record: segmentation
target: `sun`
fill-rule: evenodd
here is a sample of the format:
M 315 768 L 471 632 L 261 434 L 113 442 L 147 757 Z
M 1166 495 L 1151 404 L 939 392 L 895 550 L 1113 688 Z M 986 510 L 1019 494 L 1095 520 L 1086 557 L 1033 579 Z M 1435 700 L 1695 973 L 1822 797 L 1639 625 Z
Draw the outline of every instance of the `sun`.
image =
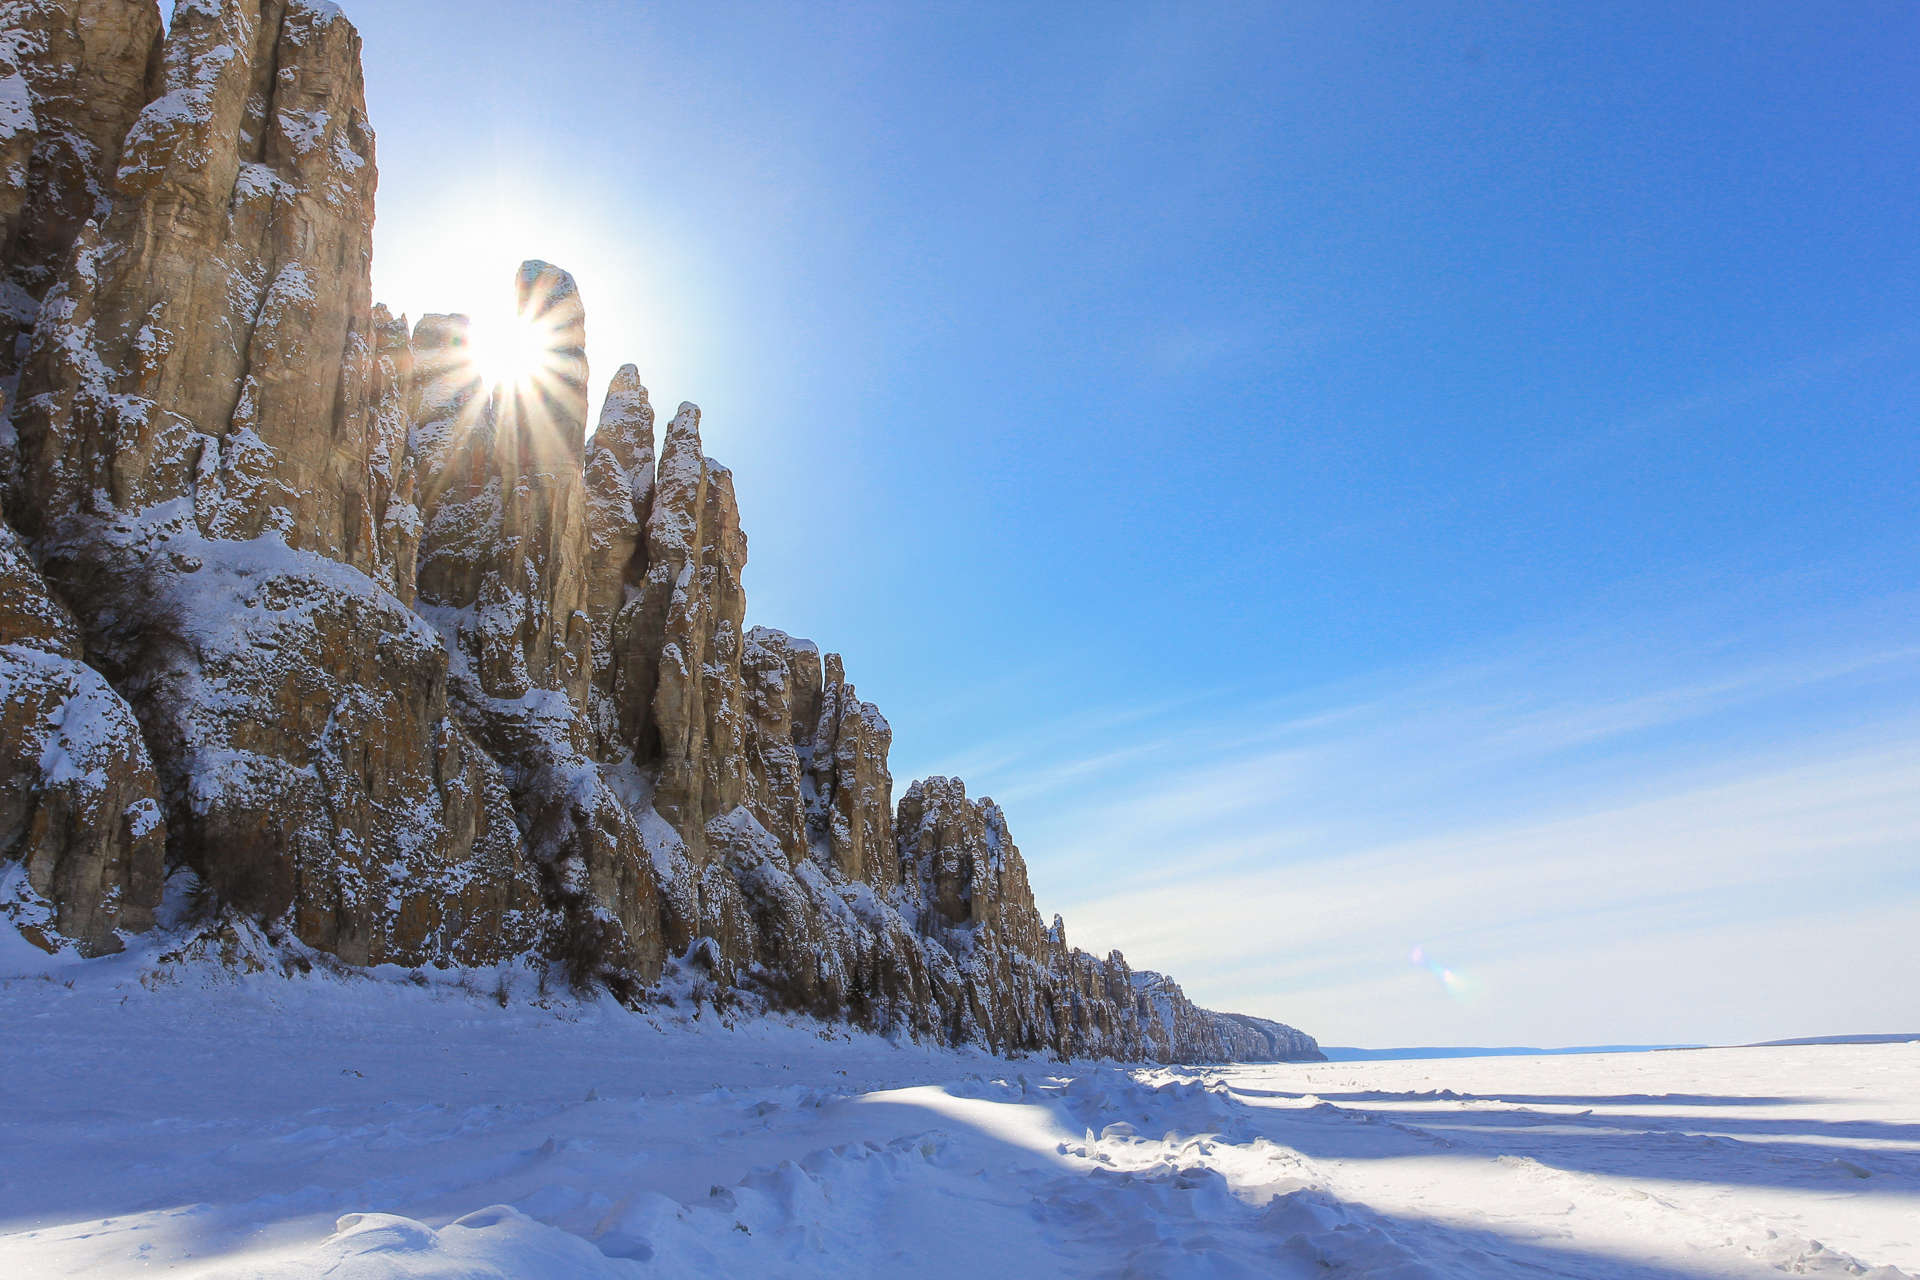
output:
M 586 376 L 584 317 L 577 286 L 571 275 L 543 261 L 530 259 L 519 266 L 509 305 L 480 308 L 466 316 L 464 340 L 454 372 L 475 394 L 476 405 L 496 413 L 512 413 L 516 420 L 552 419 L 546 425 L 556 428 L 584 415 Z
M 528 388 L 550 371 L 554 357 L 554 336 L 538 317 L 508 310 L 500 314 L 475 316 L 470 323 L 468 341 L 469 358 L 478 377 L 489 387 Z

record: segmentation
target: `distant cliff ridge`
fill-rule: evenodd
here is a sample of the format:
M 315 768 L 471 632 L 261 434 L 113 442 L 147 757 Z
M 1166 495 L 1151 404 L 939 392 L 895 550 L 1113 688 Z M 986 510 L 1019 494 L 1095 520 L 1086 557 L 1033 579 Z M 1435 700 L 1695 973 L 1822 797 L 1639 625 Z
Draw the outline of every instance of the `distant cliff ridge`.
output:
M 1001 809 L 949 778 L 920 780 L 894 806 L 887 720 L 812 643 L 746 623 L 741 574 L 748 555 L 728 470 L 702 453 L 699 409 L 682 404 L 661 430 L 635 367 L 618 370 L 589 440 L 584 308 L 565 271 L 528 262 L 517 279 L 521 307 L 548 347 L 540 377 L 492 387 L 476 371 L 465 318 L 395 319 L 370 299 L 375 140 L 364 111 L 358 34 L 335 6 L 313 0 L 197 0 L 179 5 L 165 35 L 153 0 L 3 0 L 0 14 L 0 488 L 0 911 L 38 945 L 102 955 L 152 925 L 169 877 L 193 878 L 222 910 L 262 922 L 275 937 L 363 966 L 544 965 L 638 1003 L 671 963 L 777 1006 L 943 1043 L 1155 1060 L 1316 1058 L 1314 1040 L 1278 1023 L 1196 1009 L 1171 979 L 1071 948 L 1059 918 L 1043 924 Z

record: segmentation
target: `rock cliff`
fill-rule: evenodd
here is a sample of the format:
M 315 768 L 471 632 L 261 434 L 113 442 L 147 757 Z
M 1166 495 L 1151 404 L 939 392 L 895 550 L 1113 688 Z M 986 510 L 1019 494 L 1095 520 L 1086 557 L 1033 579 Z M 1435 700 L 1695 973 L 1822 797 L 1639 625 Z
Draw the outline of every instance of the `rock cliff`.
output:
M 745 619 L 747 550 L 729 470 L 703 453 L 699 408 L 683 403 L 660 433 L 637 368 L 617 372 L 589 437 L 584 304 L 564 270 L 530 261 L 517 277 L 521 319 L 541 354 L 527 377 L 490 384 L 477 367 L 463 316 L 397 319 L 370 301 L 375 153 L 361 88 L 358 35 L 339 9 L 318 0 L 197 0 L 179 5 L 164 37 L 153 0 L 7 0 L 0 8 L 0 390 L 5 396 L 0 577 L 0 909 L 37 945 L 103 954 L 152 925 L 168 876 L 191 874 L 221 910 L 253 918 L 286 944 L 361 965 L 534 966 L 642 1003 L 670 968 L 705 997 L 798 1009 L 892 1033 L 1013 1051 L 1171 1060 L 1313 1056 L 1312 1040 L 1278 1024 L 1196 1009 L 1171 979 L 1069 947 L 1060 919 L 1043 924 L 1003 812 L 950 778 L 918 781 L 895 802 L 888 720 L 856 692 L 838 655 Z
M 1279 1022 L 1246 1015 L 1208 1011 L 1207 1017 L 1212 1021 L 1221 1041 L 1221 1056 L 1231 1061 L 1320 1061 L 1325 1059 L 1313 1037 Z

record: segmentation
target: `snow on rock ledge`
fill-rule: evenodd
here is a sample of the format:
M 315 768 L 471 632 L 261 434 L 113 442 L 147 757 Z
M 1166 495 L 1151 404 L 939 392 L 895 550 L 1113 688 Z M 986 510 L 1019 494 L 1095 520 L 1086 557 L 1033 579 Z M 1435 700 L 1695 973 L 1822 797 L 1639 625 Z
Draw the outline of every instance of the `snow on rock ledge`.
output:
M 78 627 L 51 596 L 11 528 L 0 522 L 0 863 L 18 865 L 0 890 L 0 908 L 33 943 L 52 951 L 71 938 L 85 955 L 121 950 L 120 929 L 137 932 L 150 927 L 161 893 L 166 832 L 157 778 L 133 710 L 98 671 L 82 661 Z
M 1069 947 L 1063 923 L 1043 924 L 1004 813 L 951 778 L 916 782 L 895 807 L 886 716 L 859 696 L 839 655 L 746 620 L 747 547 L 729 470 L 704 453 L 699 408 L 683 403 L 660 435 L 637 368 L 620 369 L 588 441 L 585 305 L 567 272 L 532 261 L 515 278 L 521 312 L 545 337 L 546 363 L 523 383 L 491 386 L 475 363 L 465 317 L 429 315 L 412 326 L 370 303 L 375 148 L 362 97 L 358 34 L 335 6 L 303 0 L 202 0 L 180 5 L 156 57 L 157 13 L 145 0 L 0 0 L 23 34 L 0 42 L 0 300 L 27 338 L 0 454 L 9 521 L 0 553 L 0 846 L 15 923 L 97 954 L 151 922 L 164 873 L 191 868 L 219 908 L 278 940 L 357 964 L 470 966 L 525 961 L 638 1003 L 665 978 L 701 999 L 798 1009 L 893 1034 L 1014 1051 L 1170 1060 L 1293 1054 L 1304 1048 L 1289 1028 L 1197 1010 L 1172 980 Z

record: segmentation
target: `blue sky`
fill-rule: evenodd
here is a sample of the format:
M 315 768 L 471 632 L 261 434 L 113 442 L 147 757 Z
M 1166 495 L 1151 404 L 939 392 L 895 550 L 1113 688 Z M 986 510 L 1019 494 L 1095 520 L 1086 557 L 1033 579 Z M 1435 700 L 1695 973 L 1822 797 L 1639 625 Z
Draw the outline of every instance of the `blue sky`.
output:
M 356 2 L 381 165 L 375 293 L 408 313 L 501 307 L 521 257 L 549 257 L 580 277 L 597 383 L 633 359 L 661 408 L 701 403 L 709 451 L 733 467 L 751 544 L 750 619 L 821 640 L 894 724 L 896 777 L 955 772 L 1004 803 L 1045 911 L 1062 910 L 1074 942 L 1175 972 L 1198 999 L 1292 1020 L 1335 1044 L 1670 1041 L 1920 1029 L 1920 431 L 1920 6 L 1898 2 L 1548 5 L 670 5 L 437 3 Z

